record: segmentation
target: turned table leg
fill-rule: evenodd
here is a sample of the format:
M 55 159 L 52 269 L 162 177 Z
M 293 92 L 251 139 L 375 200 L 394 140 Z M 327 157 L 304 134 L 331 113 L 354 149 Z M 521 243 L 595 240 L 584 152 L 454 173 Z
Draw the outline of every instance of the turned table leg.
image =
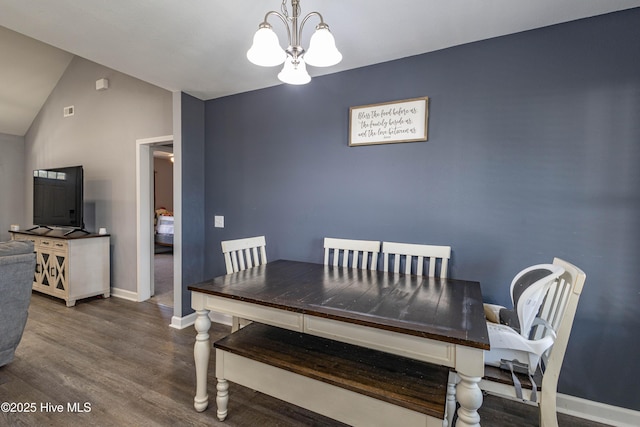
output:
M 196 377 L 196 394 L 194 400 L 194 406 L 197 412 L 203 412 L 208 406 L 207 380 L 211 346 L 208 332 L 211 325 L 209 317 L 209 310 L 196 310 L 197 317 L 195 323 L 195 328 L 197 332 L 194 348 L 194 354 Z
M 456 424 L 457 427 L 480 427 L 480 418 L 478 411 L 482 404 L 483 398 L 481 390 L 478 385 L 482 377 L 473 377 L 458 373 L 460 380 L 456 387 L 456 396 L 457 400 L 460 404 L 458 411 L 458 416 Z
M 457 413 L 456 427 L 480 427 L 480 417 L 477 410 L 482 406 L 483 396 L 479 384 L 484 373 L 484 351 L 481 349 L 462 346 L 456 346 L 456 376 L 450 375 L 448 389 L 448 393 L 451 393 L 451 384 L 456 382 L 455 379 L 459 379 L 455 388 L 456 401 L 460 404 Z
M 227 380 L 218 377 L 216 401 L 217 405 L 217 415 L 219 420 L 223 422 L 226 417 L 228 412 L 227 408 L 228 406 L 229 395 L 228 391 L 229 385 Z

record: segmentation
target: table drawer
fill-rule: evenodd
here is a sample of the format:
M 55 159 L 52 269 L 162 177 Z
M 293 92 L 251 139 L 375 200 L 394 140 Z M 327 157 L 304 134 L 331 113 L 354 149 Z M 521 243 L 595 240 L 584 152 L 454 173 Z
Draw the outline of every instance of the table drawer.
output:
M 68 247 L 68 243 L 66 241 L 58 239 L 53 239 L 41 238 L 39 244 L 39 248 L 43 249 L 63 251 L 67 251 Z
M 35 248 L 39 245 L 40 239 L 39 237 L 32 236 L 19 234 L 15 233 L 12 233 L 12 236 L 13 240 L 20 241 L 31 241 L 34 245 Z

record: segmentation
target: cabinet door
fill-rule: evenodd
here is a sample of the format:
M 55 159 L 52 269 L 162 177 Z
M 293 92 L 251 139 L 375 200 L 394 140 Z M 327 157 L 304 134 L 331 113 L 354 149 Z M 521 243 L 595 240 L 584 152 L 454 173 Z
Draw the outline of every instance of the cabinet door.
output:
M 49 284 L 43 285 L 45 265 L 48 265 L 48 260 L 49 254 L 45 257 L 43 257 L 43 253 L 40 251 L 36 251 L 36 264 L 34 278 L 33 288 L 40 291 L 48 293 L 50 288 Z
M 68 294 L 68 259 L 65 251 L 49 251 L 42 249 L 38 252 L 38 262 L 40 269 L 36 268 L 36 274 L 38 283 L 37 290 L 41 290 L 51 295 L 66 297 Z
M 36 265 L 34 273 L 33 284 L 34 288 L 37 288 L 37 285 L 40 283 L 42 267 L 39 258 L 39 254 L 38 250 L 40 242 L 40 240 L 36 237 L 26 235 L 16 234 L 12 233 L 12 240 L 31 241 L 34 245 L 34 250 L 36 253 Z

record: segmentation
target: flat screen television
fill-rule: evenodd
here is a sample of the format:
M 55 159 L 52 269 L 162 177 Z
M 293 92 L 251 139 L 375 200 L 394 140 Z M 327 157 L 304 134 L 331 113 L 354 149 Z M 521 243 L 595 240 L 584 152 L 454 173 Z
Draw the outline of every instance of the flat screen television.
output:
M 77 228 L 84 230 L 83 213 L 83 166 L 78 166 L 34 170 L 33 175 L 34 184 L 33 191 L 33 225 L 48 228 L 52 226 Z

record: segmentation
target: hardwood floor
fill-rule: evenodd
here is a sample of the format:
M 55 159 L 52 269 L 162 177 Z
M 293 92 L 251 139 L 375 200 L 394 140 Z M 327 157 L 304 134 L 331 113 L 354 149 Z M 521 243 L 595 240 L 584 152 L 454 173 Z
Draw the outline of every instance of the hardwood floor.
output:
M 170 328 L 171 308 L 151 303 L 136 303 L 116 298 L 80 300 L 75 307 L 67 308 L 63 302 L 34 292 L 32 298 L 29 319 L 14 361 L 0 369 L 0 402 L 16 402 L 36 411 L 25 413 L 0 411 L 0 425 L 7 426 L 199 426 L 203 425 L 238 426 L 339 426 L 343 424 L 234 384 L 230 386 L 229 417 L 221 424 L 215 416 L 215 381 L 213 359 L 210 365 L 209 376 L 210 406 L 204 413 L 197 413 L 193 408 L 195 377 L 193 365 L 193 346 L 195 333 L 192 327 L 181 330 Z M 537 408 L 487 396 L 481 412 L 483 426 L 537 426 Z M 597 427 L 603 425 L 561 415 L 560 427 Z M 213 323 L 210 333 L 213 341 L 230 333 L 230 327 Z M 69 411 L 78 408 L 85 411 Z
M 173 289 L 174 281 L 173 252 L 165 252 L 157 253 L 154 254 L 154 296 L 151 297 L 150 302 L 168 307 L 173 308 Z

